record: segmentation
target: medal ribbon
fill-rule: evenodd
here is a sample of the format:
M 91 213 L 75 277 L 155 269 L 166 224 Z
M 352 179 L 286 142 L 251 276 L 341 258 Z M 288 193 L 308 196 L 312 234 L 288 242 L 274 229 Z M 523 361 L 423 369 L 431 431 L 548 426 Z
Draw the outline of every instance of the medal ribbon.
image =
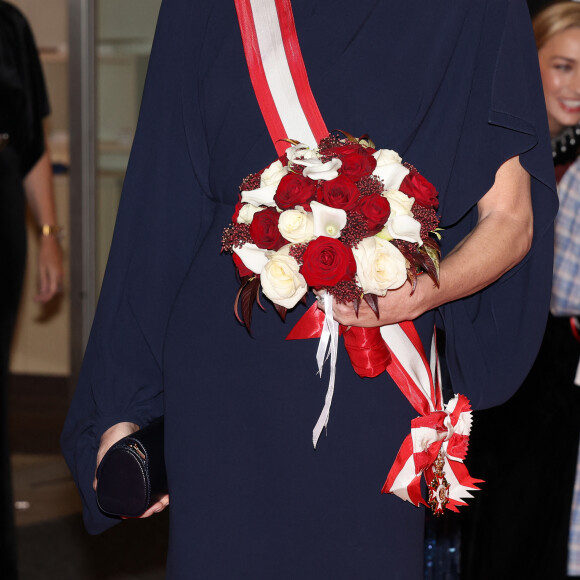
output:
M 425 502 L 421 497 L 420 478 L 424 474 L 431 490 L 430 480 L 437 482 L 435 494 L 443 500 L 438 509 L 439 514 L 446 507 L 455 511 L 479 481 L 471 478 L 463 464 L 471 426 L 471 412 L 468 400 L 462 395 L 455 396 L 447 405 L 443 405 L 437 354 L 433 345 L 430 366 L 414 324 L 410 321 L 378 328 L 340 328 L 332 316 L 332 295 L 324 295 L 325 315 L 314 304 L 292 330 L 286 339 L 320 338 L 317 356 L 319 374 L 326 359 L 331 358 L 331 376 L 323 410 L 313 432 L 314 447 L 323 429 L 327 426 L 334 389 L 338 337 L 341 332 L 354 369 L 361 376 L 374 377 L 386 370 L 419 415 L 411 424 L 411 432 L 404 440 L 382 490 L 418 505 Z M 328 132 L 311 90 L 299 45 L 290 0 L 235 0 L 246 58 L 253 87 L 264 119 L 279 156 L 283 155 L 288 146 L 286 139 L 293 139 L 314 148 Z
M 283 155 L 289 144 L 283 140 L 290 138 L 315 148 L 320 140 L 329 134 L 311 90 L 297 36 L 291 4 L 290 0 L 235 0 L 245 53 L 251 80 L 262 114 L 279 156 Z

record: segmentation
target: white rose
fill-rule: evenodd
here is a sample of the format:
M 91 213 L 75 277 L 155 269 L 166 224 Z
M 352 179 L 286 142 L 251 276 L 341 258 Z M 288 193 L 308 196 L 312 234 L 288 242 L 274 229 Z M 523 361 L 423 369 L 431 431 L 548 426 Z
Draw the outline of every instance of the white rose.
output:
M 277 186 L 281 180 L 288 172 L 288 168 L 284 166 L 280 160 L 277 160 L 270 165 L 261 175 L 260 180 L 260 187 L 273 186 Z
M 302 207 L 297 207 L 296 209 L 283 211 L 280 215 L 279 219 L 278 228 L 283 237 L 291 243 L 301 243 L 309 241 L 314 237 L 314 220 L 311 212 L 306 212 Z
M 393 163 L 402 164 L 402 159 L 396 151 L 392 150 L 385 149 L 381 149 L 374 152 L 373 156 L 377 161 L 377 166 L 382 166 L 387 165 Z
M 395 151 L 389 150 L 378 150 L 373 155 L 377 161 L 377 165 L 373 173 L 383 181 L 385 185 L 385 189 L 398 189 L 404 179 L 410 171 L 401 164 L 402 159 Z
M 261 207 L 257 207 L 248 203 L 242 205 L 238 214 L 237 223 L 244 224 L 251 224 L 254 215 L 266 208 Z
M 299 270 L 298 262 L 291 256 L 287 255 L 287 247 L 285 247 L 271 257 L 263 269 L 260 277 L 262 289 L 265 295 L 276 304 L 288 308 L 293 308 L 306 293 L 308 289 L 308 285 Z
M 363 239 L 353 251 L 357 267 L 357 279 L 364 292 L 384 296 L 388 290 L 401 287 L 407 279 L 407 261 L 398 249 L 389 242 L 373 236 Z
M 394 189 L 390 189 L 382 194 L 389 202 L 391 210 L 391 215 L 395 215 L 399 216 L 403 215 L 412 216 L 412 209 L 414 202 L 414 198 L 408 196 L 402 192 Z

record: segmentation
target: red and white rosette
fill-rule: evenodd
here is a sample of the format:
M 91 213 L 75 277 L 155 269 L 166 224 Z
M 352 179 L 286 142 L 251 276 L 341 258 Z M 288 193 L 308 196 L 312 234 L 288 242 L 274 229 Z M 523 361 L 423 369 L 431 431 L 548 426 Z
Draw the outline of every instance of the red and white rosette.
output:
M 431 355 L 431 367 L 427 361 L 421 342 L 414 326 L 410 321 L 399 324 L 381 327 L 380 332 L 392 356 L 386 369 L 399 388 L 420 415 L 411 421 L 411 432 L 404 440 L 382 490 L 385 493 L 392 493 L 416 506 L 427 503 L 422 497 L 420 484 L 421 476 L 425 477 L 430 494 L 429 503 L 435 513 L 440 514 L 444 508 L 456 511 L 458 506 L 466 504 L 465 499 L 473 497 L 469 492 L 479 489 L 475 484 L 482 481 L 471 477 L 463 463 L 466 456 L 472 421 L 471 409 L 468 399 L 462 395 L 456 395 L 446 404 L 442 403 L 441 383 L 436 349 L 433 344 Z

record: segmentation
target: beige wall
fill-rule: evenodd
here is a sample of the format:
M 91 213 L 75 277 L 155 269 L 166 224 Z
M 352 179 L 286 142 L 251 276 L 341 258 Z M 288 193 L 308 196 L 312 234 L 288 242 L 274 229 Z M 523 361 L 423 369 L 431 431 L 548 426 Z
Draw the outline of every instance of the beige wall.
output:
M 69 376 L 70 372 L 70 304 L 68 292 L 68 237 L 63 240 L 66 276 L 65 285 L 66 290 L 61 298 L 44 307 L 32 301 L 36 291 L 36 259 L 38 242 L 35 224 L 29 219 L 28 230 L 29 251 L 25 283 L 15 337 L 12 346 L 11 371 L 15 373 Z M 19 7 L 29 20 L 40 51 L 52 109 L 52 114 L 48 124 L 48 134 L 53 160 L 68 164 L 68 91 L 67 0 L 10 0 Z M 67 175 L 57 175 L 54 181 L 59 223 L 68 231 L 69 184 Z

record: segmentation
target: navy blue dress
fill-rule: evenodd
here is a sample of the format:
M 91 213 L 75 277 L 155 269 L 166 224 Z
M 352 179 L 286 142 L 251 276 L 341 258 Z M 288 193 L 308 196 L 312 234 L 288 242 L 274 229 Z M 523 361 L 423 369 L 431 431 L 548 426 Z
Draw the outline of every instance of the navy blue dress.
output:
M 171 500 L 170 548 L 167 573 L 169 579 L 419 579 L 422 575 L 422 509 L 379 492 L 415 412 L 386 374 L 374 379 L 361 379 L 353 372 L 344 349 L 339 354 L 336 391 L 327 435 L 313 451 L 310 432 L 322 408 L 327 382 L 315 375 L 315 341 L 283 340 L 305 309 L 300 304 L 283 325 L 271 305 L 254 315 L 252 339 L 233 317 L 233 302 L 237 288 L 231 256 L 220 254 L 221 231 L 230 220 L 242 178 L 274 161 L 275 152 L 251 88 L 233 1 L 165 0 L 162 6 L 138 126 L 105 280 L 79 384 L 62 437 L 63 450 L 83 496 L 85 524 L 90 533 L 99 533 L 117 522 L 98 511 L 91 485 L 100 433 L 115 423 L 129 420 L 141 425 L 164 412 L 166 419 L 166 454 Z M 359 135 L 368 132 L 379 147 L 396 149 L 440 190 L 446 253 L 477 223 L 476 203 L 491 186 L 498 166 L 517 154 L 531 175 L 536 216 L 534 249 L 521 265 L 485 291 L 440 309 L 438 318 L 447 336 L 446 355 L 454 389 L 469 396 L 476 407 L 501 403 L 513 393 L 529 367 L 540 343 L 550 292 L 552 240 L 551 222 L 556 208 L 548 133 L 535 50 L 524 0 L 376 1 L 294 0 L 297 29 L 312 88 L 327 126 Z M 437 313 L 428 313 L 416 322 L 422 339 L 428 344 Z

